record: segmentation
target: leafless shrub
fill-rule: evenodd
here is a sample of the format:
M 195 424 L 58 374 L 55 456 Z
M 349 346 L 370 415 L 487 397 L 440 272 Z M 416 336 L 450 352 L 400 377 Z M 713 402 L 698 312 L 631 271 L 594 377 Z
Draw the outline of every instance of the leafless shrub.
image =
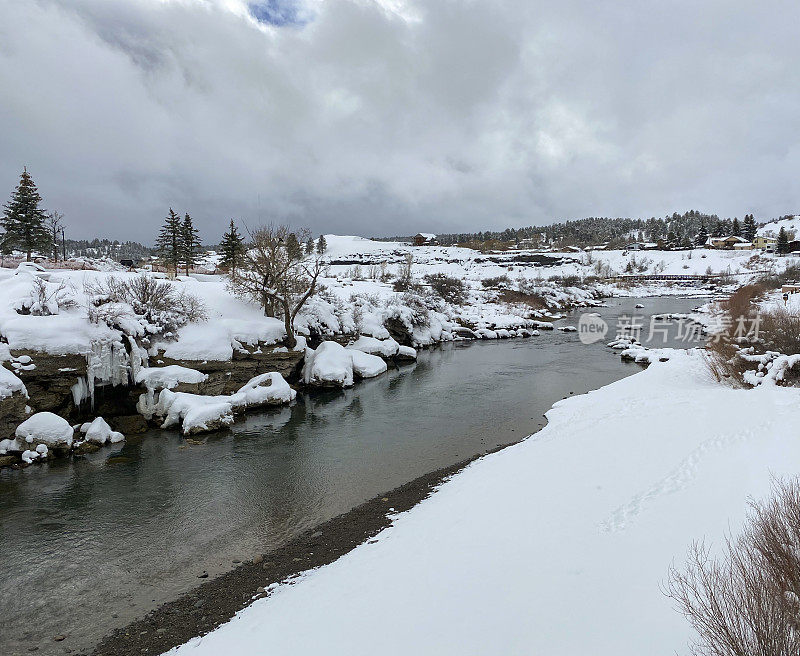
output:
M 744 531 L 740 537 L 727 539 L 721 557 L 714 559 L 705 545 L 697 544 L 691 549 L 684 571 L 671 568 L 667 592 L 698 634 L 692 652 L 698 656 L 795 656 L 800 653 L 800 483 L 795 480 L 774 483 L 772 497 L 764 503 L 752 502 Z
M 748 347 L 751 354 L 763 354 L 769 351 L 787 355 L 800 354 L 800 316 L 793 315 L 787 309 L 780 307 L 759 311 L 756 302 L 762 298 L 766 288 L 761 284 L 742 286 L 726 300 L 719 303 L 722 328 L 708 343 L 709 365 L 717 380 L 726 380 L 738 386 L 743 386 L 743 373 L 753 367 L 752 363 L 740 357 L 741 348 Z M 794 384 L 798 376 L 790 373 L 780 381 L 780 384 Z M 753 329 L 743 335 L 742 325 L 758 326 L 757 334 Z
M 103 322 L 112 327 L 124 329 L 124 321 L 132 319 L 140 322 L 150 334 L 170 335 L 187 323 L 201 321 L 207 318 L 206 308 L 200 300 L 184 290 L 178 291 L 172 283 L 144 274 L 127 279 L 110 276 L 86 282 L 84 286 L 85 293 L 90 300 L 87 310 L 89 319 L 94 322 Z
M 452 277 L 442 273 L 428 274 L 423 278 L 430 286 L 432 290 L 446 302 L 456 305 L 462 305 L 466 302 L 468 291 L 468 285 L 461 279 Z
M 413 256 L 411 253 L 407 253 L 403 262 L 398 267 L 397 273 L 393 283 L 393 287 L 394 291 L 405 291 L 409 289 L 413 283 Z
M 794 283 L 800 281 L 800 265 L 794 264 L 789 266 L 780 273 L 769 273 L 761 277 L 758 282 L 762 286 L 767 289 L 776 289 L 787 283 Z M 774 263 L 774 259 L 769 261 Z
M 768 311 L 762 311 L 760 315 L 759 334 L 763 349 L 777 352 L 788 355 L 800 353 L 800 316 L 793 315 L 785 307 L 777 307 Z
M 25 315 L 46 316 L 58 314 L 60 310 L 72 308 L 77 305 L 74 296 L 74 289 L 65 282 L 51 283 L 35 275 L 32 282 L 32 286 L 29 296 L 17 304 L 16 309 L 17 313 Z
M 481 280 L 481 285 L 485 288 L 499 288 L 507 286 L 511 284 L 510 278 L 506 275 L 500 275 L 502 276 L 491 277 L 485 278 Z
M 764 289 L 759 285 L 747 285 L 740 288 L 726 300 L 717 304 L 720 312 L 720 329 L 709 341 L 706 348 L 709 356 L 707 361 L 712 374 L 720 381 L 726 381 L 735 386 L 744 387 L 743 376 L 744 372 L 751 368 L 750 364 L 737 356 L 742 345 L 736 334 L 743 322 L 751 322 L 755 317 L 757 310 L 755 303 L 764 294 Z

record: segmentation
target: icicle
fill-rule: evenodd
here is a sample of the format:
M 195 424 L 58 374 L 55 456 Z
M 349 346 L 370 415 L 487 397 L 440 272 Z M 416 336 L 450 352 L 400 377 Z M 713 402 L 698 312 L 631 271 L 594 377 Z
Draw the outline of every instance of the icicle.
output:
M 127 386 L 130 382 L 132 363 L 123 343 L 117 340 L 102 339 L 92 343 L 91 350 L 87 355 L 87 383 L 89 395 L 94 406 L 94 392 L 97 385 Z

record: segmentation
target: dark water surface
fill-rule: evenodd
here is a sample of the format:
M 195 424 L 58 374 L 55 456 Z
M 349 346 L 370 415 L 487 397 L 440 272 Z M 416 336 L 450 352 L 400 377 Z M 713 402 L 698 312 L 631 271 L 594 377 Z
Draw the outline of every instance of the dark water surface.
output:
M 251 415 L 236 423 L 231 432 L 212 435 L 199 444 L 189 444 L 173 431 L 152 431 L 86 457 L 19 470 L 0 470 L 0 654 L 23 654 L 35 646 L 38 654 L 77 653 L 92 646 L 113 628 L 198 585 L 201 572 L 219 573 L 365 501 L 424 474 L 537 431 L 544 423 L 543 415 L 554 402 L 572 393 L 581 394 L 641 370 L 638 365 L 626 364 L 602 343 L 583 346 L 575 333 L 544 332 L 538 337 L 517 340 L 462 342 L 420 353 L 418 361 L 345 391 L 300 395 L 293 407 Z M 613 326 L 620 314 L 632 313 L 637 302 L 647 305 L 636 313 L 686 312 L 700 302 L 696 299 L 610 299 L 608 307 L 595 310 Z M 68 636 L 62 642 L 52 641 L 59 633 Z M 574 324 L 578 315 L 559 323 Z

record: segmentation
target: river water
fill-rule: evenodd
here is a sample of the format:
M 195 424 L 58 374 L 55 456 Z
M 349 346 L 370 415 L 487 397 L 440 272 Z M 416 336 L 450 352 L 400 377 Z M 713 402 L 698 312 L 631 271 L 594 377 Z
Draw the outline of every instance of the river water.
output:
M 196 586 L 202 571 L 214 575 L 285 542 L 305 530 L 412 479 L 535 432 L 544 424 L 543 414 L 560 398 L 589 391 L 641 370 L 638 365 L 625 363 L 601 342 L 584 346 L 575 334 L 555 330 L 530 339 L 450 343 L 419 354 L 419 360 L 347 390 L 300 395 L 292 407 L 250 415 L 235 424 L 232 431 L 209 436 L 196 445 L 169 431 L 153 431 L 83 458 L 0 472 L 0 654 L 21 654 L 36 646 L 38 655 L 87 652 L 105 633 Z M 698 299 L 660 298 L 656 299 L 613 299 L 597 311 L 611 326 L 610 340 L 620 315 L 661 313 L 690 311 Z M 575 324 L 577 313 L 556 325 Z M 669 345 L 683 347 L 671 334 Z M 64 641 L 54 642 L 55 635 L 67 635 Z

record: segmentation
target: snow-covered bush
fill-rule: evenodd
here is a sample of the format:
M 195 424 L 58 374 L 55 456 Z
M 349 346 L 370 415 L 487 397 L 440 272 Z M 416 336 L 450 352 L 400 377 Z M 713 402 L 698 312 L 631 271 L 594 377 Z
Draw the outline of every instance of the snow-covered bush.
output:
M 410 289 L 400 296 L 400 304 L 407 309 L 405 316 L 409 319 L 411 326 L 416 328 L 429 326 L 430 322 L 430 298 L 416 289 Z
M 431 289 L 445 301 L 454 305 L 462 305 L 466 302 L 469 289 L 467 284 L 461 279 L 441 273 L 427 274 L 423 279 L 430 285 Z
M 157 337 L 167 339 L 175 336 L 179 328 L 191 322 L 204 321 L 207 317 L 205 307 L 201 301 L 184 290 L 178 291 L 172 283 L 143 274 L 134 278 L 126 279 L 110 276 L 85 284 L 85 292 L 89 300 L 88 315 L 91 322 L 104 323 L 129 335 L 140 337 Z
M 32 281 L 32 287 L 29 295 L 15 303 L 15 309 L 17 313 L 25 315 L 44 316 L 58 315 L 61 310 L 76 307 L 76 302 L 73 288 L 65 282 L 50 282 L 34 275 Z

